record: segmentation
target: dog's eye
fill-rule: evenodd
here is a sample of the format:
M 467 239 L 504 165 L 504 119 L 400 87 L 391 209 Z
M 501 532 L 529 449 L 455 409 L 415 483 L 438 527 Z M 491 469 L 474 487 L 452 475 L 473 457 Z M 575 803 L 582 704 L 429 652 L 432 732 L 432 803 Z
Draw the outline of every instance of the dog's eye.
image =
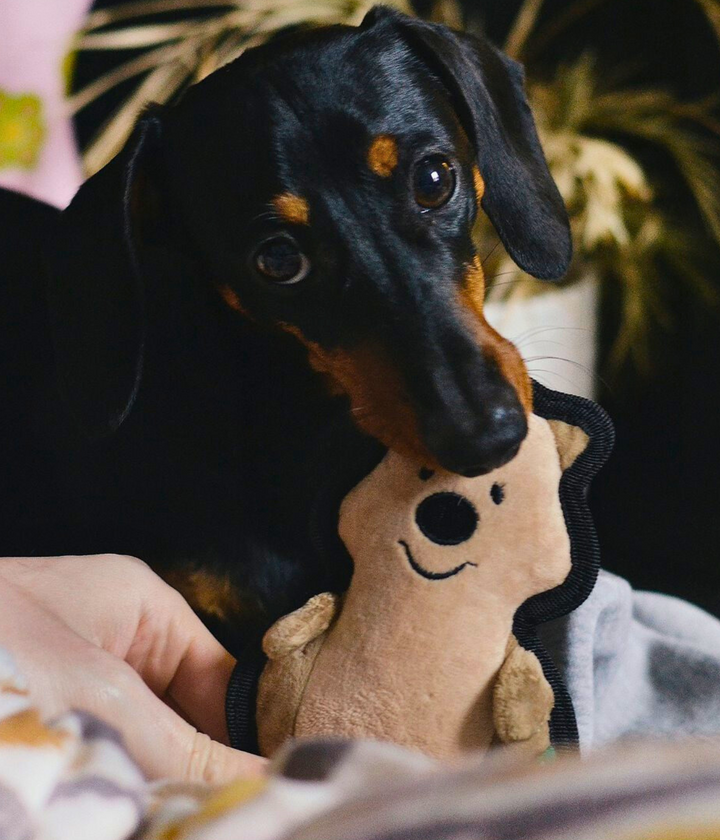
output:
M 414 197 L 417 203 L 425 209 L 436 209 L 444 205 L 450 198 L 454 192 L 456 181 L 454 169 L 447 159 L 438 153 L 424 158 L 416 165 L 413 180 Z
M 276 283 L 288 285 L 300 282 L 307 276 L 310 268 L 309 260 L 300 250 L 297 244 L 289 236 L 278 236 L 264 242 L 258 249 L 255 255 L 255 264 L 260 273 Z

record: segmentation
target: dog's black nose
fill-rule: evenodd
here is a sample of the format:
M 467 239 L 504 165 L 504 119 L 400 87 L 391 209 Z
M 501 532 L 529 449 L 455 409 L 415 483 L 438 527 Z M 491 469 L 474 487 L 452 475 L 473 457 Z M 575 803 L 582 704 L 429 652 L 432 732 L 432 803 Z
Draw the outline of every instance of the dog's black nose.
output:
M 457 545 L 470 539 L 476 530 L 479 518 L 477 511 L 470 501 L 455 492 L 439 492 L 426 498 L 417 506 L 415 518 L 417 525 L 423 534 L 434 543 L 441 545 Z
M 527 433 L 527 418 L 517 399 L 510 399 L 496 405 L 483 416 L 468 422 L 457 423 L 450 417 L 436 417 L 426 424 L 425 441 L 430 450 L 442 467 L 449 471 L 468 477 L 485 474 L 506 464 L 516 455 Z

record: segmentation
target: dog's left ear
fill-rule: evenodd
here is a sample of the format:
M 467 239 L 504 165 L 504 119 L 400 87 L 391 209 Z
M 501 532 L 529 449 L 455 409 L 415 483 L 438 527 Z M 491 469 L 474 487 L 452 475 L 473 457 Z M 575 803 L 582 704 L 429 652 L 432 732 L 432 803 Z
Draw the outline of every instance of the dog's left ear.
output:
M 161 130 L 158 114 L 150 111 L 140 119 L 125 147 L 107 166 L 83 184 L 69 206 L 61 215 L 47 295 L 58 382 L 64 401 L 79 428 L 90 438 L 97 438 L 116 431 L 130 411 L 137 395 L 142 375 L 145 337 L 145 287 L 138 247 L 138 232 L 141 220 L 152 203 L 150 178 Z
M 572 255 L 571 233 L 564 203 L 548 169 L 525 93 L 523 68 L 485 40 L 453 31 L 444 26 L 409 17 L 386 7 L 375 7 L 366 16 L 362 26 L 386 26 L 393 29 L 440 79 L 449 92 L 458 115 L 476 149 L 479 168 L 485 184 L 482 206 L 496 229 L 509 254 L 521 268 L 539 279 L 558 279 L 567 271 Z

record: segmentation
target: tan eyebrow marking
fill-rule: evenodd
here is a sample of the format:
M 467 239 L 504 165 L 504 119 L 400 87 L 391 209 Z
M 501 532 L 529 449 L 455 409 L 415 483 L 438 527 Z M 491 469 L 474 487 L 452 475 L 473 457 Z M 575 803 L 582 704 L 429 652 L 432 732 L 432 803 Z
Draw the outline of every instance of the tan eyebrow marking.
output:
M 289 193 L 284 193 L 277 196 L 273 199 L 272 203 L 277 213 L 286 221 L 295 224 L 302 224 L 307 225 L 309 222 L 309 206 L 307 200 L 300 196 Z
M 368 150 L 367 161 L 370 168 L 374 173 L 381 177 L 385 178 L 390 176 L 398 164 L 398 149 L 396 140 L 392 137 L 388 135 L 378 135 L 372 142 Z
M 238 296 L 229 286 L 224 285 L 219 287 L 218 286 L 218 291 L 227 305 L 234 310 L 246 315 L 248 315 Z
M 476 164 L 472 169 L 473 175 L 473 181 L 478 203 L 482 200 L 485 190 L 485 183 L 480 173 L 479 169 Z

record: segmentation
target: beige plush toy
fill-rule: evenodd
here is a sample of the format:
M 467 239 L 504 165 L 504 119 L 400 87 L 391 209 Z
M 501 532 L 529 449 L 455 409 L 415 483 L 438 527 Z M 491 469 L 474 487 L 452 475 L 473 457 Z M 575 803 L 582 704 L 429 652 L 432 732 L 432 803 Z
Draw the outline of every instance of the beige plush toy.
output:
M 472 479 L 430 470 L 392 451 L 344 500 L 340 511 L 339 532 L 354 561 L 354 575 L 345 596 L 323 593 L 273 624 L 262 643 L 268 659 L 258 687 L 257 722 L 260 751 L 269 756 L 290 736 L 335 735 L 386 739 L 445 759 L 470 749 L 487 749 L 494 742 L 518 744 L 536 754 L 549 746 L 548 720 L 555 698 L 535 655 L 522 648 L 512 634 L 513 615 L 527 598 L 561 584 L 570 571 L 570 543 L 558 493 L 561 476 L 587 444 L 588 437 L 580 428 L 531 415 L 527 437 L 514 461 L 489 474 Z

